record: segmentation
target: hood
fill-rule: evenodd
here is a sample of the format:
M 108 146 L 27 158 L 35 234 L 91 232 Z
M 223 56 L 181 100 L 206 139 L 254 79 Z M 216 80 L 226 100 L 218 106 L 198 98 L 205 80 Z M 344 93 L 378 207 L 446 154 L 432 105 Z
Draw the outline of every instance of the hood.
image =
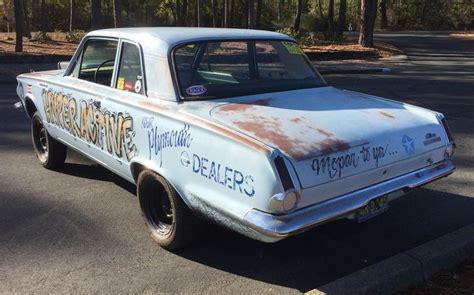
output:
M 211 118 L 281 151 L 293 164 L 304 187 L 315 185 L 319 181 L 343 177 L 413 157 L 440 146 L 444 145 L 443 133 L 435 113 L 417 107 L 354 92 L 340 90 L 332 87 L 318 88 L 299 90 L 231 99 L 225 104 L 219 104 L 211 108 L 209 112 Z M 335 160 L 341 157 L 344 162 L 335 164 L 347 169 L 331 169 Z M 315 180 L 314 173 L 317 169 L 319 174 L 324 170 L 323 176 Z M 425 144 L 426 139 L 431 139 L 429 144 Z M 308 178 L 307 174 L 314 175 Z

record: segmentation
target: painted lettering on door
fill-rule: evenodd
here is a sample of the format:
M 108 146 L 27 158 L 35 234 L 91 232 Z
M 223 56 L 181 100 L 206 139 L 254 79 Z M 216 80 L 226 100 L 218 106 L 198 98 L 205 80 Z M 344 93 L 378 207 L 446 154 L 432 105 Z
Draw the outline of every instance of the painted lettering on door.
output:
M 75 98 L 70 95 L 66 95 L 58 91 L 48 90 L 44 89 L 42 93 L 43 105 L 47 122 L 67 131 L 72 135 L 95 145 L 111 154 L 120 158 L 125 157 L 128 162 L 137 155 L 137 149 L 133 141 L 134 134 L 133 118 L 121 112 L 110 112 L 101 108 L 90 101 L 80 100 L 79 105 Z

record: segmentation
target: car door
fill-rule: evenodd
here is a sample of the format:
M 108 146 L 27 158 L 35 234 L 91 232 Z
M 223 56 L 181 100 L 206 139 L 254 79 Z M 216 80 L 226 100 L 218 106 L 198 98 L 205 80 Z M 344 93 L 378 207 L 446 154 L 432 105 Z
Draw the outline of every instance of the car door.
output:
M 144 76 L 144 66 L 141 48 L 137 43 L 121 39 L 119 44 L 116 64 L 111 86 L 107 96 L 101 100 L 101 112 L 104 122 L 104 146 L 101 160 L 107 163 L 108 167 L 123 176 L 127 177 L 131 177 L 130 170 L 130 164 L 132 160 L 137 154 L 138 138 L 137 133 L 141 131 L 138 127 L 139 123 L 143 116 L 143 111 L 136 106 L 142 101 L 147 99 L 146 94 L 146 88 Z
M 115 66 L 118 53 L 119 39 L 93 37 L 83 41 L 82 50 L 75 57 L 63 80 L 61 92 L 52 95 L 56 97 L 61 96 L 64 114 L 62 134 L 59 138 L 106 167 L 111 166 L 104 153 L 108 153 L 107 142 L 105 137 L 106 123 L 106 115 L 103 109 L 103 104 L 107 96 L 111 95 L 112 87 L 114 82 Z

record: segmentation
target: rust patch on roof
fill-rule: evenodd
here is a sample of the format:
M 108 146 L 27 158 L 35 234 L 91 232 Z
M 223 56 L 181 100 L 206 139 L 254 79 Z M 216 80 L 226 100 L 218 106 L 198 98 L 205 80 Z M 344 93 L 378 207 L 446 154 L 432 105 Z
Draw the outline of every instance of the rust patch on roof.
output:
M 379 114 L 386 117 L 393 119 L 395 119 L 395 116 L 389 113 L 383 111 L 379 111 Z
M 297 117 L 290 119 L 290 121 L 295 123 L 298 124 L 304 121 L 302 120 L 304 119 Z

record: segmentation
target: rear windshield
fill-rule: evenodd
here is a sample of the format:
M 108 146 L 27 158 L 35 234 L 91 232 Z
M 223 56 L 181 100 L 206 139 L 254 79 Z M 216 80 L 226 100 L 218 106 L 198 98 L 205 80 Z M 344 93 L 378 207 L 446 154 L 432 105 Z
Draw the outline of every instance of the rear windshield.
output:
M 191 43 L 178 48 L 174 52 L 174 58 L 180 91 L 182 96 L 188 99 L 209 99 L 299 89 L 325 86 L 324 82 L 311 65 L 306 56 L 296 43 L 288 41 L 214 41 L 208 42 Z

